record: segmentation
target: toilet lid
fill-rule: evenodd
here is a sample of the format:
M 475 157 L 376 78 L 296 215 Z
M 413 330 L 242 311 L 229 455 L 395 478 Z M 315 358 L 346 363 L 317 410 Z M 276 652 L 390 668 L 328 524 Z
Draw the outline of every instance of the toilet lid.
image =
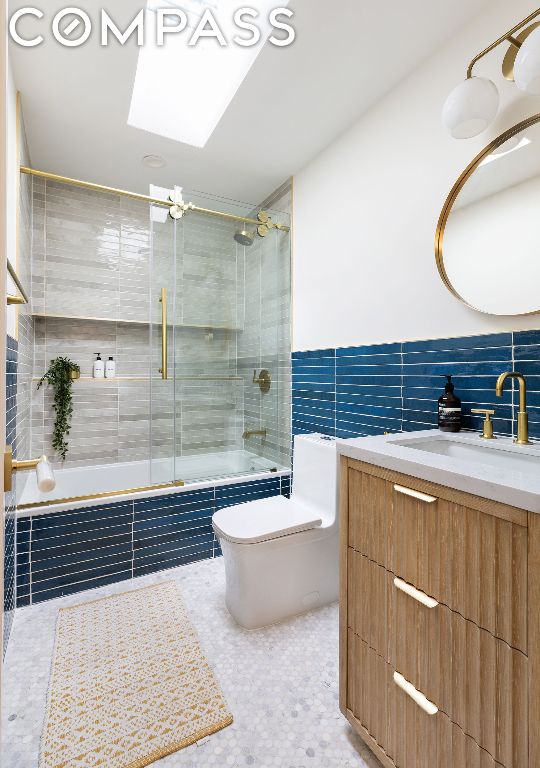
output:
M 229 507 L 217 511 L 212 518 L 213 526 L 218 538 L 223 538 L 233 543 L 251 544 L 277 538 L 318 527 L 322 524 L 321 518 L 314 512 L 282 496 L 276 496 Z

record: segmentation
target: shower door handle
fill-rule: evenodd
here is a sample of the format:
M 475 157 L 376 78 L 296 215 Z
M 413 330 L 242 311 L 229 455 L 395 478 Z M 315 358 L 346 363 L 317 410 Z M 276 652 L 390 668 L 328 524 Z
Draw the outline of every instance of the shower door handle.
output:
M 162 287 L 160 300 L 162 312 L 162 366 L 159 370 L 163 380 L 168 380 L 167 340 L 167 304 L 166 289 Z

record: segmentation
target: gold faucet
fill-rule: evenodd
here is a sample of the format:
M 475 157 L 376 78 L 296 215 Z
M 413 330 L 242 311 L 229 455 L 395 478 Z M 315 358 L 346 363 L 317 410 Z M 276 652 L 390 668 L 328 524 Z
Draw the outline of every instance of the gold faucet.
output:
M 266 437 L 267 433 L 266 427 L 262 429 L 256 430 L 245 430 L 243 433 L 242 437 L 244 440 L 254 436 L 259 436 Z
M 522 445 L 530 444 L 528 429 L 528 418 L 526 400 L 526 381 L 523 375 L 514 371 L 515 372 L 505 372 L 498 377 L 496 385 L 496 396 L 501 397 L 503 393 L 504 384 L 508 378 L 515 378 L 519 383 L 519 408 L 517 421 L 518 423 L 518 431 L 516 443 Z

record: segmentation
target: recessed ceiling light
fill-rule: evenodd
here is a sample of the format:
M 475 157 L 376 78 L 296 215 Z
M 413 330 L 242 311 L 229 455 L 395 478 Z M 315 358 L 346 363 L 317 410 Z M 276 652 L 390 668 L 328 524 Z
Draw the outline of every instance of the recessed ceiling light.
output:
M 166 162 L 162 156 L 156 155 L 147 155 L 143 157 L 142 161 L 147 167 L 154 168 L 162 168 L 166 166 Z

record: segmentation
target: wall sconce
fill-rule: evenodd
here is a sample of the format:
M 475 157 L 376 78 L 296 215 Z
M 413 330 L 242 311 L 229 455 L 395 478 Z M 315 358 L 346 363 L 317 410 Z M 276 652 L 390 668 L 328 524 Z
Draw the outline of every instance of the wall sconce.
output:
M 499 106 L 499 94 L 496 85 L 488 78 L 473 76 L 473 68 L 478 61 L 500 45 L 510 43 L 502 64 L 502 72 L 505 79 L 514 82 L 519 90 L 535 95 L 540 95 L 540 21 L 530 24 L 532 20 L 540 16 L 540 9 L 538 9 L 473 58 L 468 67 L 466 80 L 455 88 L 449 95 L 444 105 L 442 116 L 443 124 L 454 138 L 459 139 L 471 138 L 480 134 L 492 123 L 497 114 Z

